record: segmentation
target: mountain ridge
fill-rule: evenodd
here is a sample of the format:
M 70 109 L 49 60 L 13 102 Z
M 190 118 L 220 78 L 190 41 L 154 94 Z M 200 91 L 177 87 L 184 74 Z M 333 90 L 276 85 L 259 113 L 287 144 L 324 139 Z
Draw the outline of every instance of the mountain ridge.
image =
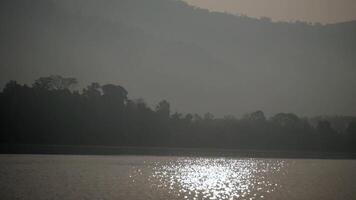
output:
M 283 111 L 307 115 L 332 114 L 356 114 L 355 105 L 356 93 L 353 89 L 356 85 L 356 68 L 356 21 L 325 25 L 313 25 L 302 23 L 273 22 L 266 20 L 213 12 L 190 6 L 182 1 L 165 0 L 143 1 L 136 0 L 104 1 L 54 1 L 32 0 L 25 5 L 22 1 L 2 1 L 3 10 L 12 8 L 11 12 L 2 12 L 3 23 L 0 34 L 4 45 L 0 48 L 2 60 L 0 77 L 2 85 L 11 78 L 28 83 L 36 77 L 51 74 L 59 74 L 75 76 L 84 81 L 116 82 L 127 87 L 134 97 L 142 96 L 151 104 L 163 98 L 168 99 L 177 110 L 185 112 L 204 112 L 208 110 L 216 114 L 240 114 L 259 109 L 272 113 Z M 21 12 L 20 16 L 13 15 Z

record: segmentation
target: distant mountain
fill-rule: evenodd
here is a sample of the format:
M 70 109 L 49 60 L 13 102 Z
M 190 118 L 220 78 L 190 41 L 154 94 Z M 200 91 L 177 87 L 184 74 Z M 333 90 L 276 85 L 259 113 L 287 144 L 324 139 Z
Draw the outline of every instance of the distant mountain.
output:
M 185 112 L 202 112 L 209 111 L 216 114 L 239 114 L 260 109 L 268 113 L 285 112 L 293 112 L 302 115 L 333 114 L 356 115 L 356 22 L 351 22 L 328 25 L 312 25 L 304 23 L 275 23 L 265 19 L 260 20 L 199 9 L 177 0 L 102 0 L 60 0 L 5 0 L 0 2 L 0 43 L 0 85 L 11 79 L 31 82 L 34 78 L 51 74 L 59 74 L 76 77 L 84 84 L 92 81 L 107 82 L 115 82 L 122 85 L 132 92 L 131 97 L 142 97 L 152 104 L 161 99 L 168 99 L 177 110 Z

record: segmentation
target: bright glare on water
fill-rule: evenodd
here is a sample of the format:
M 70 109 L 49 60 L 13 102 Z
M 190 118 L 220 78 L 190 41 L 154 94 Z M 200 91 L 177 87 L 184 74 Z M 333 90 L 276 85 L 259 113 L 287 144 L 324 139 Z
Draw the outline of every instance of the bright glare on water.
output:
M 281 187 L 277 182 L 271 182 L 266 175 L 270 175 L 274 173 L 279 173 L 286 163 L 283 161 L 275 161 L 271 162 L 251 159 L 240 160 L 226 159 L 216 159 L 201 158 L 197 159 L 182 159 L 154 166 L 151 179 L 152 183 L 157 183 L 158 187 L 167 189 L 186 199 L 247 199 L 251 200 L 256 199 L 263 199 L 267 193 L 271 193 Z
M 160 157 L 152 156 L 87 156 L 35 155 L 0 155 L 0 200 L 7 200 L 19 199 L 54 200 L 100 199 L 105 200 L 200 200 L 218 199 L 255 200 L 259 199 L 266 200 L 356 200 L 356 160 L 287 159 L 259 159 L 227 158 L 222 157 L 212 158 L 183 157 L 165 156 Z

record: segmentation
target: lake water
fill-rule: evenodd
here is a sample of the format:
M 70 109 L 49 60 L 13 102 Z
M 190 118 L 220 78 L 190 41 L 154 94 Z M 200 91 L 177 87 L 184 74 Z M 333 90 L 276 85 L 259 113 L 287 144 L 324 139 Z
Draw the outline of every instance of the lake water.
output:
M 273 159 L 215 158 L 181 157 L 129 156 L 69 156 L 37 155 L 0 155 L 0 199 L 32 199 L 37 200 L 46 199 L 111 199 L 115 200 L 158 199 L 166 200 L 171 199 L 245 199 L 249 200 L 258 199 L 288 200 L 292 199 L 329 200 L 351 200 L 356 199 L 356 161 L 352 160 Z

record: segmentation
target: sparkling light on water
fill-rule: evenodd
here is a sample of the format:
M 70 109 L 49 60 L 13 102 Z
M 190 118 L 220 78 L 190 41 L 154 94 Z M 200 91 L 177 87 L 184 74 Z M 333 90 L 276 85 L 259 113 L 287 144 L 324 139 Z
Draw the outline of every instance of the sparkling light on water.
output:
M 182 159 L 166 163 L 157 163 L 153 168 L 152 176 L 150 180 L 159 187 L 167 189 L 185 199 L 247 199 L 251 200 L 256 199 L 262 199 L 269 193 L 273 192 L 281 186 L 271 181 L 266 175 L 270 175 L 274 173 L 278 173 L 284 165 L 284 161 L 272 161 L 274 162 L 250 159 L 243 160 L 227 159 L 214 159 L 201 158 L 197 159 Z

